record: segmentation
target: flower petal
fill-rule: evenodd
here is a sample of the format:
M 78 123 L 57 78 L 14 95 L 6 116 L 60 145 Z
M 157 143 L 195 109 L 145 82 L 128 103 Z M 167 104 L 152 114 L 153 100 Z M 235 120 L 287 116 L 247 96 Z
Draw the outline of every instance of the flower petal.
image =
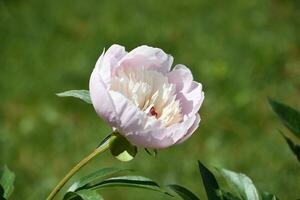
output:
M 204 99 L 204 92 L 202 92 L 202 86 L 201 84 L 194 81 L 193 82 L 193 77 L 191 72 L 186 66 L 182 65 L 176 65 L 174 69 L 170 72 L 167 74 L 169 82 L 175 84 L 176 86 L 177 99 L 179 99 L 181 103 L 182 111 L 183 114 L 187 114 L 199 112 L 198 111 Z
M 162 50 L 158 48 L 149 47 L 149 46 L 144 45 L 138 47 L 134 49 L 121 59 L 119 65 L 123 67 L 145 67 L 145 69 L 152 69 L 160 72 L 164 74 L 165 74 L 170 71 L 171 66 L 173 62 L 173 58 L 172 56 L 167 54 Z
M 166 148 L 173 145 L 179 143 L 177 144 L 181 143 L 181 140 L 185 140 L 192 135 L 192 134 L 196 129 L 196 123 L 198 127 L 199 122 L 198 119 L 199 119 L 199 115 L 198 114 L 193 116 L 187 117 L 186 118 L 182 123 L 175 124 L 172 126 L 167 128 L 158 126 L 156 127 L 152 127 L 131 135 L 128 135 L 127 138 L 134 143 L 139 144 L 138 146 L 142 146 L 142 147 L 158 149 Z
M 97 66 L 96 66 L 93 71 L 90 78 L 89 87 L 90 94 L 93 106 L 98 115 L 104 120 L 110 124 L 114 126 L 118 124 L 118 118 L 116 114 L 115 105 L 114 107 L 113 101 L 110 95 L 107 90 L 107 87 L 103 81 L 101 77 Z M 103 57 L 103 53 L 99 59 L 101 63 L 101 61 Z
M 170 137 L 172 137 L 174 139 L 175 143 L 179 140 L 186 135 L 189 129 L 193 124 L 196 118 L 196 116 L 194 115 L 188 116 L 186 115 L 181 123 L 178 123 L 173 125 L 169 127 L 168 128 L 168 132 L 171 133 Z
M 96 66 L 98 69 L 104 83 L 108 84 L 111 78 L 112 72 L 113 74 L 114 69 L 118 67 L 117 64 L 119 60 L 127 54 L 124 47 L 116 44 L 114 44 L 103 54 L 102 55 L 98 60 L 96 64 Z
M 139 134 L 132 134 L 127 136 L 127 139 L 134 144 L 135 144 L 140 147 L 148 148 L 159 149 L 166 148 L 174 144 L 175 144 L 175 142 L 172 137 L 167 136 L 165 128 L 154 128 L 150 129 L 147 129 L 143 131 L 139 132 Z M 158 135 L 156 134 L 160 134 L 165 136 L 159 139 L 157 137 L 153 137 L 154 135 Z
M 195 131 L 198 127 L 201 119 L 200 118 L 199 114 L 197 112 L 196 117 L 193 124 L 188 130 L 186 134 L 180 139 L 176 142 L 176 144 L 180 144 L 187 140 Z

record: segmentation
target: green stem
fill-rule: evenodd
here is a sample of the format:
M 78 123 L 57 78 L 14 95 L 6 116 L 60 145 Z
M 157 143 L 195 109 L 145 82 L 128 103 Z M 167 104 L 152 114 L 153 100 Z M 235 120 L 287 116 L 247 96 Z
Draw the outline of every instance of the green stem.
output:
M 77 172 L 91 160 L 98 155 L 103 152 L 104 152 L 110 148 L 111 140 L 114 138 L 110 138 L 100 146 L 93 151 L 93 152 L 83 159 L 74 167 L 69 171 L 66 175 L 58 184 L 52 191 L 49 195 L 46 200 L 52 200 L 72 176 Z

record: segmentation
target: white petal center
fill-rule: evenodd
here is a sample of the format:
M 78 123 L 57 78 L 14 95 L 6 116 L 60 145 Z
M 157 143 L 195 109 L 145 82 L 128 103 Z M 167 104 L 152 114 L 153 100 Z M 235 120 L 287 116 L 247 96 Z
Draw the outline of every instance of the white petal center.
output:
M 147 113 L 149 116 L 154 117 L 163 122 L 167 126 L 177 123 L 182 121 L 182 117 L 180 103 L 176 98 L 176 92 L 175 85 L 168 83 L 168 78 L 162 74 L 156 71 L 151 70 L 147 70 L 142 67 L 137 69 L 128 68 L 126 69 L 122 68 L 116 71 L 112 79 L 110 89 L 121 93 L 143 111 Z

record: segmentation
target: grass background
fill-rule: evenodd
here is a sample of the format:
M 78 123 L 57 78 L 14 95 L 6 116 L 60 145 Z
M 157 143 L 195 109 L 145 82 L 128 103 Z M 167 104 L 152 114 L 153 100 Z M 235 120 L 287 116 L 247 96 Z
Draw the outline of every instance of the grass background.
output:
M 90 74 L 100 53 L 114 43 L 124 45 L 129 50 L 142 44 L 160 47 L 175 57 L 175 63 L 183 63 L 192 69 L 195 79 L 203 84 L 206 98 L 200 111 L 202 118 L 201 126 L 189 141 L 181 145 L 160 151 L 157 158 L 148 157 L 141 149 L 135 160 L 129 163 L 120 163 L 109 155 L 99 157 L 80 172 L 78 176 L 86 174 L 95 169 L 106 166 L 119 165 L 136 169 L 137 173 L 151 178 L 162 184 L 176 183 L 185 185 L 205 199 L 203 188 L 197 168 L 197 158 L 210 166 L 218 166 L 245 173 L 252 178 L 259 188 L 276 194 L 282 199 L 295 199 L 299 196 L 300 174 L 299 165 L 277 130 L 284 129 L 271 111 L 266 99 L 268 95 L 300 109 L 300 3 L 296 0 L 264 0 L 200 1 L 196 0 L 186 1 L 175 0 L 157 1 L 149 0 L 137 1 L 121 0 L 115 1 L 105 0 L 101 1 L 57 0 L 40 1 L 36 0 L 0 0 L 0 165 L 5 163 L 17 174 L 16 185 L 12 199 L 44 199 L 51 189 L 66 172 L 78 161 L 92 150 L 110 130 L 110 127 L 97 117 L 92 107 L 75 99 L 64 99 L 56 97 L 55 93 L 71 89 L 87 89 Z M 163 195 L 153 192 L 124 188 L 99 191 L 108 199 L 167 199 Z

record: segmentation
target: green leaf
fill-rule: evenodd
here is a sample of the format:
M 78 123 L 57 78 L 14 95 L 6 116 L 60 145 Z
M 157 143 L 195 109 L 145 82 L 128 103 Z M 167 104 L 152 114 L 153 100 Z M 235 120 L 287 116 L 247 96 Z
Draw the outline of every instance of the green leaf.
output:
M 286 141 L 292 151 L 296 156 L 299 162 L 300 162 L 300 146 L 292 141 L 292 140 L 283 134 L 282 135 Z
M 220 190 L 217 191 L 218 196 L 223 200 L 243 200 L 241 199 L 238 197 L 237 197 L 231 193 L 220 189 Z
M 2 185 L 0 185 L 0 196 L 3 196 L 4 194 L 4 187 L 3 189 Z
M 163 193 L 172 196 L 166 192 L 167 191 L 162 190 L 158 184 L 152 180 L 141 176 L 122 176 L 120 177 L 115 177 L 107 179 L 99 183 L 92 185 L 87 186 L 86 188 L 89 189 L 94 189 L 110 187 L 128 187 L 139 188 L 156 191 L 161 192 Z
M 261 200 L 279 200 L 276 196 L 267 192 L 262 192 L 261 195 Z
M 97 147 L 97 148 L 101 146 L 109 140 L 112 139 L 114 138 L 112 138 L 113 134 L 108 134 L 100 143 Z
M 3 198 L 4 194 L 4 190 L 2 186 L 0 184 L 0 200 L 4 200 L 4 196 Z
M 132 145 L 126 138 L 121 135 L 117 133 L 115 133 L 113 134 L 117 137 L 112 140 L 111 139 L 110 150 L 111 154 L 119 160 L 125 162 L 131 161 L 136 155 L 137 153 L 137 147 Z
M 172 185 L 168 185 L 168 187 L 178 194 L 183 200 L 200 200 L 196 195 L 191 192 L 191 191 L 184 187 L 179 185 L 174 184 Z
M 55 94 L 60 97 L 73 97 L 78 98 L 89 104 L 92 104 L 89 92 L 88 90 L 71 90 L 63 92 Z
M 95 190 L 80 190 L 82 191 L 72 192 L 67 192 L 64 196 L 63 200 L 104 200 L 102 196 L 98 194 Z
M 273 100 L 269 98 L 269 102 L 273 110 L 277 115 L 286 127 L 292 132 L 299 138 L 300 138 L 300 113 L 296 110 L 288 106 Z
M 148 155 L 153 156 L 151 152 L 146 148 L 144 148 L 144 149 Z
M 80 190 L 82 188 L 87 185 L 91 185 L 94 182 L 102 178 L 113 175 L 121 172 L 129 170 L 127 169 L 122 169 L 114 167 L 110 167 L 108 168 L 104 168 L 97 170 L 90 174 L 79 179 L 79 180 L 75 182 L 69 187 L 68 191 L 72 191 L 72 192 Z
M 235 172 L 224 169 L 218 169 L 220 173 L 225 179 L 227 182 L 232 188 L 234 190 L 245 200 L 260 200 L 259 193 L 253 183 L 251 179 L 245 175 L 240 173 L 235 173 Z
M 153 149 L 153 155 L 150 150 L 146 148 L 144 148 L 144 149 L 148 155 L 155 157 L 157 157 L 158 153 L 157 149 Z
M 199 160 L 198 162 L 199 168 L 201 175 L 202 179 L 206 192 L 208 200 L 220 200 L 220 199 L 217 195 L 217 190 L 219 190 L 219 186 L 215 177 Z
M 3 194 L 1 196 L 6 199 L 10 196 L 14 189 L 14 185 L 15 175 L 12 171 L 9 170 L 7 166 L 4 166 L 0 171 L 0 184 L 2 188 L 2 192 Z

